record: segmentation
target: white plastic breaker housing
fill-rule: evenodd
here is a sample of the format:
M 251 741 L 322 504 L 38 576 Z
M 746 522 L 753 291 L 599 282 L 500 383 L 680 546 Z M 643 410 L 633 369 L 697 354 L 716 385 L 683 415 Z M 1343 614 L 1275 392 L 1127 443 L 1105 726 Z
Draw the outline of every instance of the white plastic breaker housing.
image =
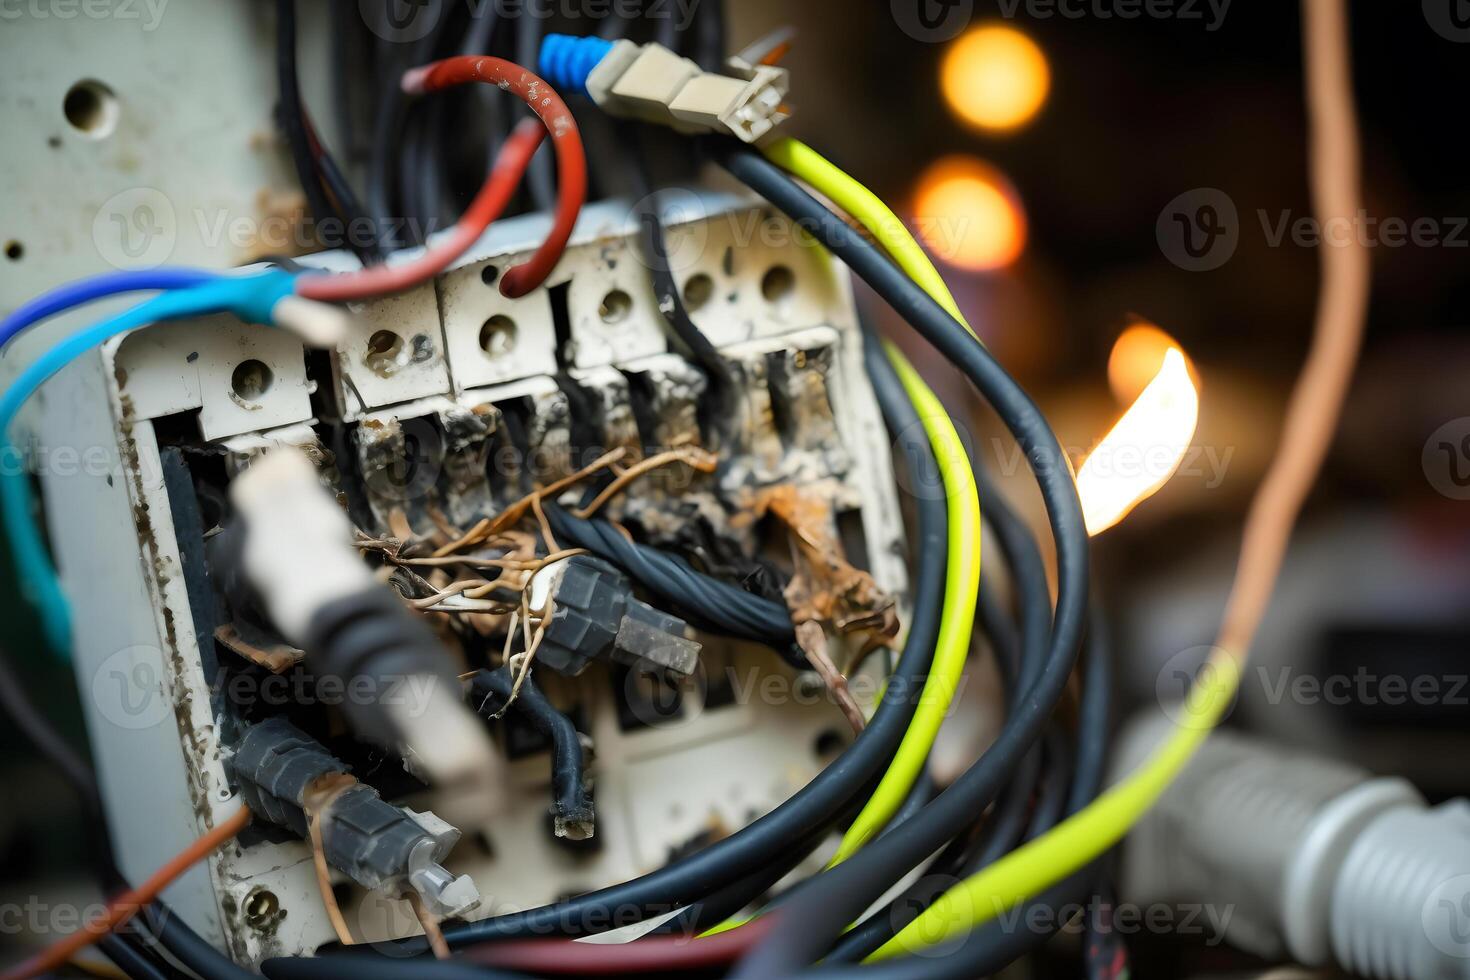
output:
M 691 362 L 674 353 L 638 246 L 636 214 L 626 201 L 589 204 L 551 281 L 523 298 L 509 300 L 497 290 L 497 272 L 524 260 L 546 235 L 547 215 L 502 220 L 436 280 L 395 296 L 352 305 L 355 327 L 334 353 L 310 357 L 294 335 L 219 318 L 156 325 L 115 340 L 47 385 L 42 421 L 45 445 L 100 447 L 109 465 L 49 477 L 42 485 L 64 586 L 89 600 L 77 622 L 74 660 L 113 840 L 127 875 L 139 881 L 238 805 L 222 758 L 234 738 L 206 598 L 189 584 L 203 528 L 188 478 L 192 461 L 231 480 L 270 448 L 296 445 L 315 459 L 376 459 L 416 437 L 445 458 L 429 470 L 433 486 L 456 486 L 460 450 L 450 425 L 488 407 L 546 421 L 541 456 L 558 459 L 551 433 L 565 430 L 560 374 L 607 400 L 606 419 L 629 421 L 636 445 L 679 445 L 692 414 L 679 408 Z M 826 765 L 833 742 L 846 743 L 844 718 L 823 693 L 761 646 L 705 635 L 699 676 L 690 680 L 679 717 L 646 725 L 625 711 L 627 688 L 611 665 L 595 664 L 581 677 L 537 676 L 548 696 L 579 714 L 595 750 L 598 847 L 574 849 L 548 831 L 548 753 L 504 753 L 506 812 L 478 821 L 451 818 L 439 793 L 384 796 L 397 805 L 444 814 L 465 836 L 443 864 L 484 889 L 477 917 L 545 904 L 654 871 L 691 843 L 733 832 L 780 805 Z M 863 367 L 863 340 L 846 271 L 778 215 L 750 197 L 680 191 L 665 195 L 670 268 L 692 303 L 690 315 L 741 377 L 752 432 L 730 451 L 729 478 L 757 487 L 782 482 L 801 486 L 829 504 L 845 538 L 862 544 L 863 565 L 903 609 L 908 590 L 902 516 L 890 442 Z M 314 949 L 333 940 L 306 842 L 269 836 L 219 850 L 164 895 L 196 930 L 242 965 Z M 358 936 L 369 942 L 417 930 L 416 920 L 404 902 L 339 881 L 343 909 Z M 412 490 L 350 464 L 336 474 L 339 488 L 358 487 L 372 502 Z M 658 403 L 655 432 L 640 433 L 630 407 L 634 396 Z M 329 252 L 301 259 L 317 267 L 352 268 L 352 256 Z M 334 446 L 323 441 L 337 424 L 355 441 Z M 818 871 L 828 855 L 818 851 L 801 870 Z M 635 502 L 648 488 L 641 483 L 623 497 Z M 850 655 L 844 637 L 832 655 Z
M 1289 958 L 1312 967 L 1334 965 L 1363 976 L 1393 980 L 1441 980 L 1470 977 L 1470 802 L 1458 799 L 1430 809 L 1414 786 L 1397 777 L 1375 777 L 1359 767 L 1228 732 L 1215 732 L 1129 836 L 1124 851 L 1121 895 L 1138 905 L 1190 903 L 1213 906 L 1209 921 L 1221 923 L 1225 938 L 1239 948 L 1273 960 Z M 1173 725 L 1161 716 L 1135 723 L 1121 742 L 1116 776 L 1122 777 L 1172 734 Z

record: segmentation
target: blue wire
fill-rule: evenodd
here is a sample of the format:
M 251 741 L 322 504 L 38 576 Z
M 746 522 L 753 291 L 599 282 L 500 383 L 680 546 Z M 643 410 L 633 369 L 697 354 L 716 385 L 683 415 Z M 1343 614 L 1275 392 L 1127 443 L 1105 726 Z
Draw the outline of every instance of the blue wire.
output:
M 69 336 L 42 354 L 0 395 L 0 458 L 20 458 L 10 439 L 9 430 L 22 406 L 43 384 L 74 359 L 119 334 L 157 322 L 230 311 L 246 322 L 270 323 L 274 303 L 293 292 L 294 274 L 276 270 L 243 277 L 214 277 L 199 285 L 168 292 Z M 47 642 L 60 656 L 68 656 L 72 642 L 69 608 L 38 528 L 33 523 L 29 481 L 22 467 L 0 467 L 0 518 L 10 545 L 22 595 L 38 608 Z
M 26 303 L 0 321 L 0 349 L 4 348 L 19 334 L 45 319 L 88 302 L 125 292 L 187 288 L 221 278 L 219 274 L 204 270 L 181 267 L 167 267 L 147 270 L 132 270 L 109 273 L 65 284 Z

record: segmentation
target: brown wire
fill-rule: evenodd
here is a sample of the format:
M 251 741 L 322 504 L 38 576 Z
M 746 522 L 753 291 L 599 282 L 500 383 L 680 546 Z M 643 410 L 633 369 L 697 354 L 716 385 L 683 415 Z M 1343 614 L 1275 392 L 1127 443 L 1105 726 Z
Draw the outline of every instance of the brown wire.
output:
M 1247 514 L 1240 557 L 1217 643 L 1227 656 L 1244 659 L 1267 609 L 1295 523 L 1330 446 L 1362 342 L 1370 284 L 1369 254 L 1356 233 L 1340 241 L 1325 233 L 1321 236 L 1319 294 L 1313 336 L 1306 360 L 1288 404 L 1279 446 Z M 1352 92 L 1347 17 L 1344 0 L 1302 0 L 1306 97 L 1311 134 L 1309 175 L 1314 211 L 1322 228 L 1351 227 L 1360 207 L 1358 134 Z
M 314 781 L 308 788 L 303 801 L 308 820 L 308 831 L 318 887 L 327 916 L 341 944 L 349 947 L 356 942 L 337 901 L 330 880 L 330 872 L 325 855 L 321 825 L 324 815 L 344 792 L 359 783 L 356 778 L 346 773 L 328 773 Z
M 425 907 L 419 894 L 410 890 L 405 895 L 414 913 L 424 930 L 425 936 L 436 959 L 447 960 L 451 958 L 450 949 L 440 928 L 439 922 Z
M 666 451 L 644 459 L 618 473 L 615 479 L 606 487 L 586 506 L 572 513 L 581 520 L 589 518 L 611 499 L 621 492 L 632 482 L 649 472 L 673 462 L 682 462 L 699 472 L 712 473 L 717 467 L 717 458 L 706 451 L 692 446 Z

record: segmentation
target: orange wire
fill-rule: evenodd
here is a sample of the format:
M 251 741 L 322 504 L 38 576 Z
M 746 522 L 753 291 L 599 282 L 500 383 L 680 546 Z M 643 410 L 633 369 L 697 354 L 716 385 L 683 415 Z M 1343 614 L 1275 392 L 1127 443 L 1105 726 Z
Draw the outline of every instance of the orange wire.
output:
M 126 923 L 157 897 L 160 892 L 193 866 L 240 833 L 249 824 L 252 815 L 247 807 L 242 806 L 238 811 L 195 841 L 161 868 L 142 885 L 114 898 L 102 913 L 77 931 L 63 938 L 35 956 L 23 962 L 0 976 L 0 980 L 24 980 L 60 968 L 80 951 Z

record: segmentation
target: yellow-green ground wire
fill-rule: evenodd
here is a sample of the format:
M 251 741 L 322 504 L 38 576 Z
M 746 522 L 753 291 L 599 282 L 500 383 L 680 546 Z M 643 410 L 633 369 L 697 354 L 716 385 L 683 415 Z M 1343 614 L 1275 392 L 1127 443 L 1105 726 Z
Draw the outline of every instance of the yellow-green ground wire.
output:
M 1183 704 L 1175 711 L 1175 734 L 1131 774 L 1098 797 L 1092 804 L 954 887 L 869 958 L 875 960 L 918 951 L 983 924 L 1093 861 L 1120 840 L 1166 789 L 1219 720 L 1238 688 L 1240 666 L 1232 652 L 1221 650 L 1211 658 Z M 900 266 L 927 293 L 969 329 L 949 291 L 931 261 L 894 213 L 866 188 L 805 145 L 789 138 L 766 149 L 767 157 L 821 193 L 865 227 Z

